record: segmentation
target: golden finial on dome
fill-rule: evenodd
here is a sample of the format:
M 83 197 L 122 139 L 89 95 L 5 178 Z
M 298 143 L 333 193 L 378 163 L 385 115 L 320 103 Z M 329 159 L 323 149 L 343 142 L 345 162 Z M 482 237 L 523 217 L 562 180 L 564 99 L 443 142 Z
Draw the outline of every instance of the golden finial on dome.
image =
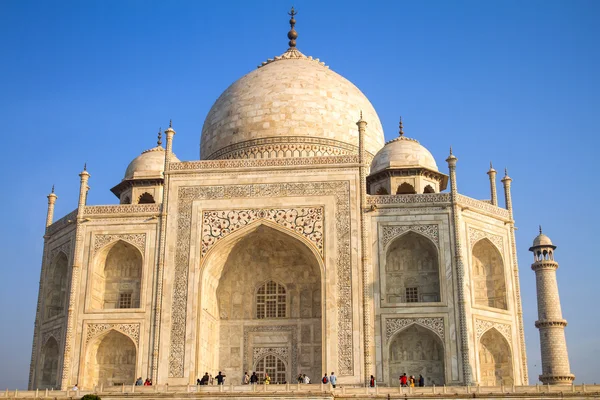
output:
M 400 115 L 399 128 L 399 136 L 402 137 L 403 137 L 404 134 L 403 127 L 402 117 Z
M 157 145 L 160 146 L 162 145 L 162 128 L 159 128 L 158 135 Z
M 287 14 L 291 16 L 291 18 L 289 22 L 291 27 L 291 28 L 287 35 L 289 40 L 289 47 L 291 48 L 295 48 L 296 46 L 296 40 L 298 36 L 297 32 L 295 30 L 295 25 L 296 21 L 294 17 L 297 13 L 294 8 L 295 7 L 292 7 L 290 12 Z

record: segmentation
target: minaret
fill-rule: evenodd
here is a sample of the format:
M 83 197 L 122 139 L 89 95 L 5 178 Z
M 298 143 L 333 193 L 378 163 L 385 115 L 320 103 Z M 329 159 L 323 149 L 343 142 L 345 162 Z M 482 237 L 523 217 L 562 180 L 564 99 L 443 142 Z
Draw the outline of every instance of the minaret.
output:
M 490 163 L 490 168 L 488 172 L 487 173 L 489 177 L 490 182 L 491 198 L 491 204 L 495 206 L 499 205 L 498 204 L 497 198 L 496 181 L 496 171 L 493 167 L 491 161 Z
M 53 222 L 54 209 L 57 196 L 54 191 L 54 184 L 52 187 L 51 193 L 47 196 L 48 202 L 47 214 L 46 223 L 46 227 L 50 226 Z
M 558 263 L 554 261 L 554 252 L 556 248 L 548 236 L 544 235 L 540 225 L 540 234 L 534 239 L 533 246 L 528 249 L 534 253 L 534 263 L 530 266 L 536 274 L 536 282 L 538 309 L 538 319 L 534 325 L 539 329 L 542 364 L 542 373 L 538 378 L 545 384 L 571 384 L 575 377 L 571 374 L 564 331 L 567 323 L 562 317 L 556 274 Z
M 470 366 L 469 353 L 467 324 L 466 313 L 465 277 L 465 270 L 462 255 L 462 248 L 460 232 L 460 209 L 457 199 L 458 195 L 457 184 L 456 167 L 458 159 L 452 152 L 452 147 L 450 147 L 450 153 L 446 161 L 448 164 L 450 179 L 450 196 L 452 207 L 452 230 L 454 237 L 454 257 L 457 274 L 457 285 L 459 324 L 461 357 L 463 374 L 463 383 L 471 386 L 473 378 Z

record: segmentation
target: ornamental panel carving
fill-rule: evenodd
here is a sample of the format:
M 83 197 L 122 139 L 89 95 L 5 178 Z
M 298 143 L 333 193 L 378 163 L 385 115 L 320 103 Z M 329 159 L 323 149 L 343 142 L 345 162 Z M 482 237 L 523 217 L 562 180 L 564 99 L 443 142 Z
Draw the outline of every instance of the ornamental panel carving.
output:
M 494 328 L 500 332 L 505 338 L 512 347 L 512 342 L 511 325 L 487 320 L 476 319 L 475 323 L 477 338 L 478 342 L 485 332 L 487 332 L 489 329 Z
M 121 214 L 158 213 L 160 210 L 160 204 L 128 204 L 124 205 L 111 205 L 89 206 L 85 206 L 84 211 L 84 216 L 95 215 L 112 215 Z
M 93 254 L 95 255 L 97 251 L 105 246 L 110 243 L 120 240 L 124 241 L 133 245 L 136 247 L 144 254 L 145 251 L 146 235 L 144 232 L 139 234 L 107 234 L 95 235 L 94 237 Z
M 291 365 L 291 373 L 297 373 L 298 356 L 297 352 L 298 346 L 298 334 L 296 326 L 282 325 L 275 326 L 245 326 L 243 335 L 244 361 L 244 370 L 251 370 L 260 357 L 261 356 L 269 352 L 277 355 L 285 353 L 285 359 L 282 354 L 282 358 Z M 249 355 L 249 337 L 251 332 L 290 332 L 292 337 L 291 344 L 291 358 L 288 352 L 288 348 L 254 348 L 253 353 Z M 250 365 L 250 360 L 253 363 Z
M 177 233 L 173 290 L 171 336 L 169 359 L 169 377 L 184 377 L 187 298 L 192 210 L 192 201 L 207 199 L 256 198 L 311 196 L 333 196 L 335 203 L 335 211 L 334 220 L 337 243 L 336 266 L 338 303 L 336 308 L 338 324 L 338 367 L 340 375 L 353 375 L 353 367 L 351 267 L 350 224 L 350 187 L 348 181 L 330 181 L 324 182 L 289 183 L 270 183 L 250 185 L 235 185 L 180 187 L 177 194 L 178 198 Z M 211 166 L 242 167 L 246 162 L 250 166 L 256 166 L 261 162 L 282 161 L 291 162 L 296 161 L 303 162 L 314 159 L 292 158 L 288 159 L 203 161 L 193 163 L 199 168 Z M 177 168 L 187 169 L 186 163 L 176 163 Z M 340 157 L 332 157 L 337 162 Z
M 69 238 L 69 240 L 63 243 L 52 248 L 53 249 L 48 252 L 47 259 L 47 263 L 51 263 L 58 254 L 59 253 L 64 253 L 69 261 L 71 260 L 71 241 Z
M 265 356 L 269 354 L 274 354 L 280 358 L 288 364 L 289 364 L 289 349 L 286 347 L 259 347 L 253 349 L 252 366 L 255 366 L 258 361 Z
M 390 204 L 412 204 L 435 203 L 450 203 L 450 193 L 434 193 L 432 194 L 424 194 L 402 195 L 367 195 L 367 205 Z
M 94 323 L 92 324 L 88 324 L 87 327 L 85 339 L 85 344 L 87 345 L 91 339 L 96 337 L 106 331 L 113 329 L 122 333 L 131 338 L 135 343 L 137 347 L 139 344 L 140 324 L 121 324 L 99 323 Z
M 62 327 L 57 327 L 41 333 L 41 345 L 42 349 L 43 347 L 46 343 L 50 337 L 53 337 L 59 345 L 59 347 L 62 340 Z
M 502 237 L 498 235 L 492 234 L 491 233 L 469 227 L 468 232 L 470 245 L 471 249 L 480 239 L 486 238 L 490 240 L 499 250 L 504 258 L 504 250 Z
M 173 163 L 169 164 L 169 171 L 185 171 L 196 170 L 219 169 L 241 169 L 263 167 L 290 166 L 321 165 L 344 164 L 359 164 L 359 159 L 357 155 L 343 155 L 339 156 L 304 157 L 292 158 L 278 158 L 256 159 L 238 159 L 210 160 L 194 161 Z
M 386 342 L 388 342 L 393 335 L 397 332 L 413 324 L 418 324 L 431 330 L 439 336 L 443 341 L 445 336 L 444 319 L 441 317 L 432 317 L 430 318 L 390 318 L 386 319 L 385 332 L 386 330 Z
M 240 210 L 202 211 L 202 258 L 221 239 L 251 223 L 261 220 L 271 221 L 308 239 L 316 248 L 322 257 L 323 254 L 324 207 L 303 207 L 301 208 L 279 209 L 246 209 Z
M 437 245 L 439 245 L 439 229 L 437 224 L 430 224 L 428 225 L 386 225 L 382 227 L 382 243 L 384 248 L 393 240 L 397 237 L 408 231 L 412 231 L 423 235 L 429 238 Z

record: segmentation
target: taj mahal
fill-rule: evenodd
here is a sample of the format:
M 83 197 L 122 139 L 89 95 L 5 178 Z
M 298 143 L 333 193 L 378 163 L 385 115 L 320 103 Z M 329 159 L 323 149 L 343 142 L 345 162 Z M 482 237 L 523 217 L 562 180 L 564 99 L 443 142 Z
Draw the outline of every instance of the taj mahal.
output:
M 240 382 L 245 371 L 271 376 L 271 383 L 293 382 L 300 373 L 314 380 L 334 370 L 340 385 L 363 384 L 373 374 L 381 386 L 399 386 L 399 374 L 423 375 L 426 385 L 525 385 L 538 379 L 547 384 L 571 384 L 574 378 L 570 370 L 556 278 L 555 245 L 541 230 L 531 246 L 537 285 L 542 371 L 540 377 L 528 375 L 511 194 L 511 178 L 489 166 L 489 199 L 476 199 L 460 194 L 459 162 L 451 148 L 446 160 L 438 160 L 400 124 L 396 138 L 387 142 L 377 112 L 359 89 L 320 60 L 303 54 L 296 48 L 295 12 L 292 8 L 288 49 L 234 82 L 215 101 L 202 126 L 199 161 L 180 161 L 177 157 L 176 122 L 159 134 L 157 145 L 135 157 L 114 187 L 115 205 L 87 205 L 90 174 L 85 167 L 80 174 L 78 208 L 59 219 L 53 219 L 57 193 L 49 193 L 44 247 L 29 378 L 29 389 L 131 385 L 140 376 L 162 385 L 193 385 L 207 370 L 212 374 L 222 371 L 231 381 Z

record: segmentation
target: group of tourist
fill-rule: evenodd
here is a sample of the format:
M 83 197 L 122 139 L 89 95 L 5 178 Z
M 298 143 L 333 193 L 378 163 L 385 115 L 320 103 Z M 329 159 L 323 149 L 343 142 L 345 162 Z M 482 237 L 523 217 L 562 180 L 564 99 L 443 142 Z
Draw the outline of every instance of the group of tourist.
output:
M 207 372 L 206 371 L 204 375 L 201 379 L 197 379 L 196 385 L 213 385 L 215 379 L 217 380 L 217 384 L 220 385 L 224 385 L 226 375 L 222 374 L 221 370 L 213 379 L 213 376 Z
M 408 376 L 404 373 L 399 377 L 400 385 L 400 386 L 405 387 L 415 387 L 417 384 L 420 388 L 425 386 L 425 381 L 423 376 L 419 374 L 418 382 L 415 378 L 414 375 Z
M 140 377 L 136 380 L 135 385 L 138 386 L 152 386 L 152 380 L 148 378 L 147 377 L 145 381 L 142 380 L 142 377 Z

